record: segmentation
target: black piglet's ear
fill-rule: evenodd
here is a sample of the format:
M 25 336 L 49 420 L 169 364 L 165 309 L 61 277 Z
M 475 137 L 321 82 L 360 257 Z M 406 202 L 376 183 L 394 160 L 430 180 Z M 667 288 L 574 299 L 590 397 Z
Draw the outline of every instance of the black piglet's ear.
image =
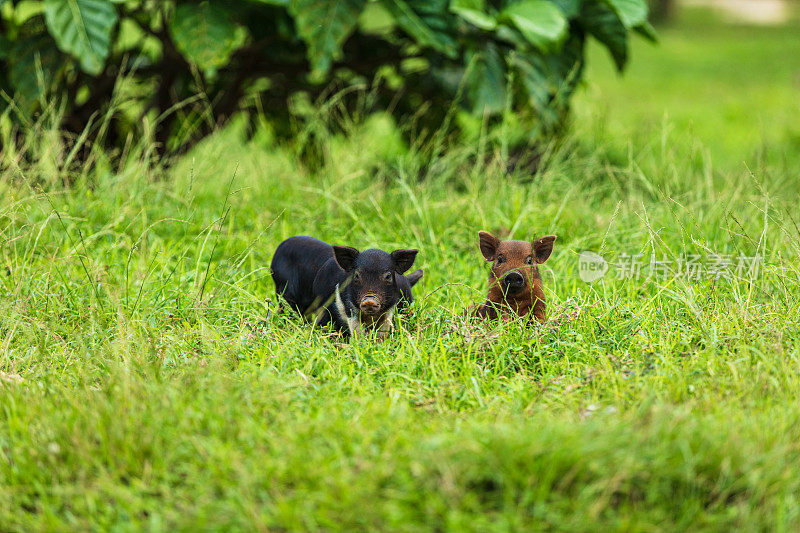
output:
M 402 250 L 395 250 L 390 254 L 395 265 L 395 269 L 398 273 L 402 274 L 408 270 L 414 263 L 418 250 Z
M 488 261 L 494 260 L 499 243 L 499 239 L 486 231 L 479 231 L 479 246 L 484 258 Z
M 533 245 L 534 254 L 536 262 L 540 264 L 546 262 L 551 254 L 556 236 L 554 235 L 547 235 L 536 240 Z
M 355 248 L 343 246 L 333 246 L 334 257 L 339 266 L 345 271 L 349 271 L 353 269 L 357 258 L 360 252 Z

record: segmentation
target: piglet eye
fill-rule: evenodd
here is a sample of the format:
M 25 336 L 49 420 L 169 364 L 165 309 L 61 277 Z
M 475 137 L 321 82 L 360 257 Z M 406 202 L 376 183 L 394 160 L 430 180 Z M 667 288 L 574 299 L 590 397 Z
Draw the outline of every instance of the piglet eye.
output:
M 532 257 L 530 254 L 526 259 L 526 264 L 532 264 Z
M 383 277 L 384 277 L 385 282 L 390 283 L 391 283 L 392 279 L 392 273 L 390 272 L 386 272 Z
M 360 280 L 360 276 L 359 272 L 355 272 L 353 276 L 353 281 L 355 282 L 359 282 Z
M 505 256 L 503 255 L 499 255 L 497 258 L 497 263 L 500 264 L 504 263 L 506 260 Z

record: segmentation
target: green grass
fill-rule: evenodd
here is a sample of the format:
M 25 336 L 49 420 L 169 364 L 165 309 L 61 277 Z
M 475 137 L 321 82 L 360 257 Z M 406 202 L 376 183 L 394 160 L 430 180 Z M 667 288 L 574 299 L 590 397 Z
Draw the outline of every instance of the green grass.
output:
M 228 530 L 233 529 L 558 530 L 796 530 L 800 525 L 800 267 L 797 217 L 800 59 L 795 28 L 698 27 L 690 22 L 662 32 L 661 46 L 636 45 L 630 71 L 619 80 L 595 53 L 587 89 L 576 103 L 574 133 L 535 177 L 519 170 L 508 176 L 492 144 L 454 142 L 433 162 L 404 145 L 392 123 L 380 114 L 348 125 L 348 133 L 327 139 L 328 163 L 315 173 L 298 164 L 299 143 L 274 143 L 266 132 L 247 143 L 238 124 L 218 134 L 167 170 L 149 168 L 140 146 L 118 168 L 100 159 L 91 171 L 67 171 L 45 123 L 29 134 L 34 165 L 21 165 L 11 151 L 3 153 L 0 204 L 0 530 Z M 268 264 L 277 242 L 297 233 L 364 248 L 418 247 L 425 275 L 401 330 L 385 342 L 363 337 L 347 343 L 329 332 L 314 331 L 291 315 L 278 315 Z M 552 321 L 544 327 L 465 323 L 461 312 L 486 291 L 486 270 L 476 244 L 479 229 L 508 232 L 519 239 L 553 232 L 559 236 L 553 255 L 542 270 Z M 613 273 L 591 286 L 578 277 L 578 254 L 584 250 L 664 256 L 761 253 L 766 263 L 756 280 L 615 279 Z

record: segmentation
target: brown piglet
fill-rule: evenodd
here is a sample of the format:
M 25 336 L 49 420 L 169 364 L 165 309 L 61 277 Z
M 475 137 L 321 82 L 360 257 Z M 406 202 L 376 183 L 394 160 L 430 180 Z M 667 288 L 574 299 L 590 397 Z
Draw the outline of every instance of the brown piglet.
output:
M 516 240 L 502 241 L 487 231 L 479 231 L 479 247 L 485 259 L 493 262 L 490 272 L 487 300 L 473 311 L 473 316 L 492 319 L 499 318 L 527 317 L 532 312 L 533 317 L 542 324 L 546 321 L 546 308 L 540 273 L 537 265 L 546 262 L 551 254 L 556 235 L 546 235 L 532 242 Z

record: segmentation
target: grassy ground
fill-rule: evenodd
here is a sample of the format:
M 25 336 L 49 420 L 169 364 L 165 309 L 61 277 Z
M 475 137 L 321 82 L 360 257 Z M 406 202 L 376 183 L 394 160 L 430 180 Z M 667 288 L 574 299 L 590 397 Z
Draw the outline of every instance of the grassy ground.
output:
M 265 134 L 246 144 L 236 127 L 220 133 L 164 174 L 147 168 L 135 150 L 120 169 L 100 164 L 88 175 L 65 175 L 45 129 L 31 147 L 41 159 L 34 168 L 14 168 L 12 153 L 5 153 L 0 210 L 0 530 L 426 529 L 481 530 L 555 529 L 572 530 L 797 529 L 800 525 L 800 320 L 800 235 L 796 221 L 800 136 L 800 48 L 796 28 L 704 27 L 690 20 L 682 28 L 663 31 L 661 46 L 636 45 L 628 74 L 620 80 L 595 56 L 588 86 L 576 105 L 574 135 L 540 175 L 506 174 L 496 158 L 486 145 L 453 144 L 435 162 L 421 161 L 384 117 L 374 116 L 328 143 L 330 163 L 311 174 L 296 162 L 297 145 L 274 144 Z M 418 247 L 425 276 L 400 332 L 384 343 L 363 337 L 350 343 L 305 326 L 292 316 L 277 316 L 268 264 L 277 242 L 298 233 L 359 247 Z M 476 244 L 478 229 L 508 232 L 521 239 L 552 232 L 559 236 L 553 256 L 542 271 L 553 319 L 546 327 L 464 323 L 461 310 L 481 297 L 487 273 Z M 616 279 L 617 268 L 591 286 L 578 278 L 578 253 L 598 251 L 613 262 L 626 253 L 675 259 L 698 253 L 708 266 L 715 254 L 765 257 L 758 276 L 741 280 L 684 277 Z

